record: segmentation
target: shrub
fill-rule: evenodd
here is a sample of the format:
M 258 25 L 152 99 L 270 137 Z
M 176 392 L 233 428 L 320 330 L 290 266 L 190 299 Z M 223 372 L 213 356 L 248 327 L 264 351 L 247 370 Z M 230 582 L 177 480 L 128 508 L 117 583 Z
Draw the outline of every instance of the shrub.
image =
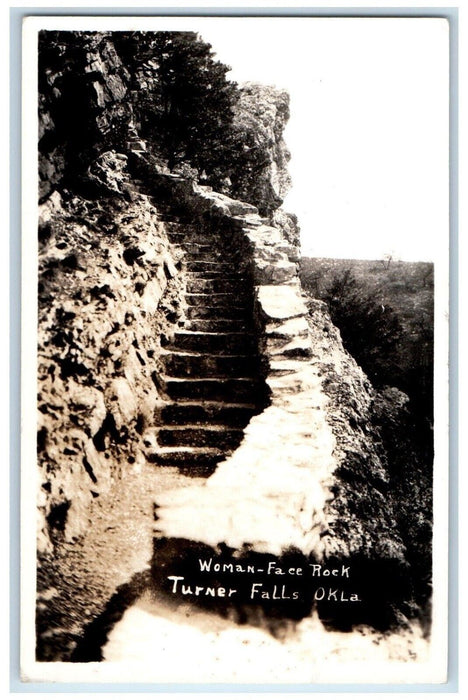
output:
M 357 281 L 349 268 L 335 275 L 321 297 L 327 302 L 332 320 L 340 330 L 344 346 L 362 367 L 373 383 L 377 387 L 389 384 L 401 385 L 400 353 L 405 331 L 397 315 L 390 306 L 375 302 L 375 298 L 370 294 Z

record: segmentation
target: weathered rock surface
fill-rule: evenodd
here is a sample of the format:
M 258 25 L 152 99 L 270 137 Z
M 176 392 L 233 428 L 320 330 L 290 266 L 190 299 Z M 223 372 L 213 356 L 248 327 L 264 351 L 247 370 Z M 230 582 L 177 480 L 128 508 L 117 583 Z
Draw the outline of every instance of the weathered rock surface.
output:
M 122 199 L 89 201 L 76 196 L 65 202 L 55 193 L 40 209 L 41 235 L 39 258 L 38 440 L 40 473 L 40 550 L 50 549 L 53 533 L 62 533 L 66 540 L 79 536 L 89 525 L 88 509 L 92 501 L 107 491 L 115 480 L 125 478 L 126 471 L 145 461 L 145 429 L 152 424 L 158 393 L 155 384 L 157 365 L 155 361 L 161 337 L 177 315 L 180 299 L 178 260 L 153 207 L 145 197 L 135 196 L 133 201 Z M 113 169 L 106 182 L 116 174 Z M 102 170 L 102 161 L 95 167 Z
M 92 162 L 87 171 L 89 181 L 95 183 L 98 187 L 103 188 L 106 194 L 122 194 L 125 187 L 125 183 L 128 178 L 125 173 L 127 162 L 127 156 L 113 150 L 102 153 L 97 159 Z
M 285 211 L 281 208 L 277 208 L 270 217 L 272 225 L 280 230 L 287 241 L 297 248 L 300 246 L 300 229 L 297 216 L 296 215 Z M 295 262 L 299 262 L 300 258 L 299 255 Z
M 39 126 L 39 153 L 40 197 L 44 198 L 65 181 L 76 180 L 78 176 L 86 181 L 86 165 L 104 151 L 135 152 L 146 153 L 148 145 L 139 132 L 150 114 L 162 107 L 157 101 L 159 76 L 157 64 L 150 55 L 137 60 L 118 32 L 42 31 L 40 35 L 39 66 L 40 85 Z M 289 96 L 285 91 L 248 82 L 238 90 L 232 129 L 237 139 L 237 157 L 243 166 L 233 170 L 228 163 L 219 165 L 218 181 L 227 181 L 226 192 L 243 201 L 257 206 L 262 215 L 272 215 L 279 207 L 290 186 L 287 164 L 290 156 L 283 139 L 283 131 L 289 116 Z M 161 155 L 158 133 L 146 125 L 143 132 L 161 172 L 168 169 Z M 289 240 L 297 242 L 297 222 L 294 215 L 276 214 L 276 222 L 290 232 Z M 178 166 L 190 170 L 190 164 L 184 162 Z
M 129 88 L 130 75 L 117 54 L 110 32 L 42 31 L 39 36 L 39 193 L 41 199 L 47 197 L 65 179 L 76 179 L 77 175 L 85 176 L 87 166 L 98 155 L 113 148 L 120 151 L 133 134 L 132 128 L 133 110 Z
M 298 317 L 304 317 L 307 313 L 307 308 L 305 303 L 297 286 L 262 285 L 258 290 L 257 295 L 259 303 L 259 307 L 267 320 L 279 320 Z
M 233 176 L 233 196 L 256 205 L 264 216 L 270 214 L 280 206 L 291 184 L 290 177 L 287 170 L 287 164 L 290 158 L 290 154 L 283 139 L 283 131 L 289 116 L 289 94 L 285 91 L 254 83 L 247 83 L 241 86 L 240 98 L 236 106 L 234 125 L 244 136 L 245 148 L 252 152 L 252 164 Z

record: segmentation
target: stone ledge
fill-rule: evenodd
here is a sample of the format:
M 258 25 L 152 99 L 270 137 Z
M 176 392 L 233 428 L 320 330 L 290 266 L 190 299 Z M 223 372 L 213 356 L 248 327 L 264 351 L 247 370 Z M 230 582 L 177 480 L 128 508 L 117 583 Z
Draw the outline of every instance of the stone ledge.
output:
M 261 313 L 268 319 L 282 320 L 307 315 L 307 308 L 301 297 L 300 289 L 298 286 L 286 285 L 282 286 L 278 285 L 263 285 L 256 288 L 256 294 Z

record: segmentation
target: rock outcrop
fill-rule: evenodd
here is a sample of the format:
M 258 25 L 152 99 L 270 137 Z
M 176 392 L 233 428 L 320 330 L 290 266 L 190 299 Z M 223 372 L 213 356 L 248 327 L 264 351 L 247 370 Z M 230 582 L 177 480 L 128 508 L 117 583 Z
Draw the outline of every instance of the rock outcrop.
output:
M 236 105 L 234 125 L 242 136 L 246 158 L 246 162 L 242 170 L 234 174 L 232 192 L 234 197 L 256 205 L 262 215 L 270 215 L 280 206 L 291 185 L 291 181 L 287 168 L 290 155 L 283 138 L 284 127 L 289 118 L 289 96 L 286 91 L 254 83 L 247 83 L 241 86 L 239 100 Z
M 42 31 L 39 41 L 39 196 L 43 201 L 56 187 L 87 185 L 87 165 L 104 152 L 112 150 L 126 154 L 134 151 L 145 152 L 148 148 L 160 168 L 165 168 L 158 143 L 160 134 L 145 123 L 145 137 L 148 143 L 140 137 L 138 130 L 153 111 L 164 108 L 157 101 L 159 77 L 157 63 L 149 57 L 137 59 L 129 54 L 128 39 L 115 32 Z M 231 134 L 225 137 L 237 142 L 232 156 L 238 167 L 228 163 L 216 167 L 216 181 L 226 183 L 225 191 L 237 198 L 255 205 L 263 216 L 271 216 L 281 204 L 291 184 L 287 166 L 290 156 L 283 138 L 283 131 L 289 117 L 289 97 L 286 91 L 248 82 L 237 90 Z M 297 225 L 283 215 L 278 215 L 288 227 L 294 229 Z M 190 163 L 182 163 L 183 167 L 190 168 Z
M 116 148 L 120 153 L 134 136 L 132 103 L 129 88 L 130 75 L 118 55 L 109 32 L 99 32 L 41 31 L 39 37 L 39 197 L 43 200 L 65 182 L 75 181 L 80 177 L 86 179 L 86 171 L 90 163 L 102 153 Z

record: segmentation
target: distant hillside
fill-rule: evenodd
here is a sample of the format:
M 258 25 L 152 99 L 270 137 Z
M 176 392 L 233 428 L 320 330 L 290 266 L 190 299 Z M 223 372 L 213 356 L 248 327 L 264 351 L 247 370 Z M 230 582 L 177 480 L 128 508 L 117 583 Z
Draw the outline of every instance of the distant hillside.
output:
M 434 269 L 431 262 L 376 261 L 347 259 L 315 258 L 303 257 L 301 261 L 301 280 L 304 288 L 318 298 L 323 298 L 326 289 L 338 273 L 350 269 L 354 277 L 370 293 L 374 294 L 376 302 L 390 305 L 401 317 L 402 323 L 410 333 L 417 333 L 421 323 L 432 328 L 433 318 Z
M 431 403 L 432 392 L 434 272 L 433 264 L 426 262 L 376 261 L 347 259 L 309 258 L 301 259 L 301 280 L 304 288 L 312 297 L 328 301 L 333 283 L 348 275 L 352 283 L 347 290 L 343 288 L 344 295 L 352 290 L 355 297 L 357 289 L 365 304 L 375 303 L 387 314 L 393 312 L 402 328 L 390 357 L 379 359 L 395 368 L 392 383 L 408 393 L 416 402 Z M 353 353 L 351 341 L 362 342 L 356 337 L 359 332 L 359 324 L 348 318 L 349 326 L 348 330 L 349 338 L 346 337 L 346 328 L 340 328 L 345 346 Z M 339 319 L 334 317 L 334 322 L 340 327 Z M 363 332 L 366 337 L 366 327 L 364 321 Z M 363 345 L 368 340 L 365 336 L 362 340 Z M 363 367 L 368 373 L 370 368 Z M 350 316 L 352 311 L 350 302 Z M 356 357 L 359 363 L 361 358 Z

